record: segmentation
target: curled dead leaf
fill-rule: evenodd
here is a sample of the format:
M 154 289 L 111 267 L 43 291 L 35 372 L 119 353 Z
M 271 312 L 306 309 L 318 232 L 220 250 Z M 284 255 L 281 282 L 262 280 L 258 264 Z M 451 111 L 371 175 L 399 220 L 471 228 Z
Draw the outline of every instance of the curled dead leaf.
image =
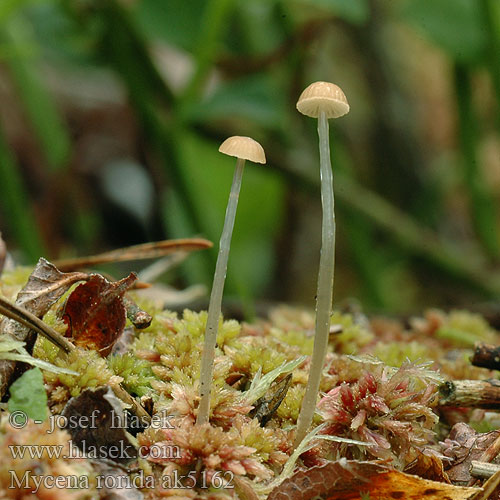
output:
M 15 305 L 25 310 L 38 318 L 42 318 L 50 308 L 74 283 L 88 279 L 88 274 L 79 272 L 69 273 L 64 273 L 60 271 L 52 264 L 41 257 L 25 285 L 16 298 Z M 37 335 L 30 327 L 20 323 L 14 319 L 4 318 L 0 325 L 0 333 L 24 342 L 29 353 L 33 346 Z M 20 366 L 18 362 L 9 360 L 0 360 L 0 397 L 3 397 L 15 374 L 16 367 Z
M 136 274 L 132 273 L 128 277 L 116 282 L 111 282 L 99 274 L 93 274 L 87 282 L 78 286 L 69 297 L 64 307 L 63 320 L 69 326 L 66 334 L 78 346 L 98 351 L 102 356 L 106 356 L 111 351 L 114 344 L 123 332 L 126 322 L 126 309 L 123 298 L 125 293 L 137 279 Z
M 465 423 L 458 423 L 453 426 L 447 439 L 442 443 L 444 455 L 452 459 L 451 465 L 445 468 L 450 480 L 455 483 L 467 484 L 472 478 L 470 471 L 471 465 L 473 460 L 481 460 L 485 451 L 497 440 L 500 435 L 500 431 L 494 431 L 481 434 L 477 432 Z
M 432 453 L 426 454 L 419 452 L 416 459 L 407 466 L 404 470 L 405 473 L 418 476 L 422 478 L 446 483 L 450 484 L 450 480 L 446 472 L 445 473 L 443 462 L 441 458 Z
M 79 396 L 70 399 L 62 413 L 68 422 L 67 429 L 72 438 L 72 443 L 78 447 L 88 458 L 110 460 L 117 463 L 127 463 L 137 457 L 137 451 L 131 443 L 127 434 L 128 422 L 122 403 L 115 395 L 109 386 L 104 386 L 94 390 L 88 389 L 83 391 Z
M 341 459 L 341 460 L 298 472 L 288 479 L 270 493 L 268 500 L 360 500 L 368 498 L 372 500 L 464 500 L 471 499 L 481 490 L 477 488 L 455 486 L 424 479 L 391 469 L 377 463 Z

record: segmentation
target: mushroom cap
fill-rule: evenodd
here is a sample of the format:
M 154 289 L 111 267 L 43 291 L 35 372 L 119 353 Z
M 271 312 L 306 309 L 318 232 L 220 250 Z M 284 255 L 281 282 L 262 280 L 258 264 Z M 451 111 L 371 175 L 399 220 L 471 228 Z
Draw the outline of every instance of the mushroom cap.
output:
M 232 136 L 224 141 L 219 148 L 219 152 L 231 156 L 251 161 L 257 163 L 266 164 L 266 159 L 264 150 L 260 144 L 250 137 L 236 136 Z
M 327 118 L 338 118 L 348 113 L 350 108 L 344 93 L 337 85 L 327 82 L 320 81 L 311 84 L 303 91 L 298 100 L 296 106 L 299 112 L 307 116 L 318 118 L 321 110 L 326 113 Z

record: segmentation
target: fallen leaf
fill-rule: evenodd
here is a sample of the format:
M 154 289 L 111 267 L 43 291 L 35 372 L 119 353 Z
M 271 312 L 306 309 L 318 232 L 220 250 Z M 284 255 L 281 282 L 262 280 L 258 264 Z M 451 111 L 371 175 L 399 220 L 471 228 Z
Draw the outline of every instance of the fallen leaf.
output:
M 137 457 L 137 452 L 127 436 L 128 421 L 122 403 L 114 394 L 110 386 L 104 386 L 94 390 L 88 389 L 83 391 L 79 396 L 70 399 L 61 414 L 67 419 L 68 424 L 66 428 L 72 438 L 72 442 L 88 457 L 94 459 L 104 459 L 119 463 L 125 463 L 129 462 Z
M 500 435 L 500 431 L 494 431 L 482 434 L 478 433 L 468 425 L 464 423 L 457 423 L 452 428 L 448 437 L 442 444 L 444 455 L 452 459 L 451 466 L 445 467 L 448 476 L 453 483 L 468 483 L 472 478 L 470 471 L 471 464 L 473 460 L 480 460 L 484 452 Z
M 419 452 L 417 458 L 406 467 L 404 471 L 405 473 L 418 476 L 422 478 L 441 482 L 450 483 L 450 479 L 445 471 L 442 459 L 431 453 L 427 454 Z
M 128 277 L 116 282 L 111 282 L 98 274 L 92 274 L 88 281 L 78 286 L 67 299 L 63 314 L 63 320 L 68 325 L 67 336 L 71 337 L 74 343 L 78 346 L 98 351 L 102 356 L 106 356 L 111 351 L 114 344 L 123 332 L 126 321 L 126 309 L 123 299 L 125 293 L 137 279 L 136 274 L 132 273 Z
M 89 278 L 89 274 L 80 272 L 63 273 L 55 266 L 46 260 L 41 258 L 30 276 L 26 285 L 19 293 L 15 301 L 16 305 L 21 306 L 37 316 L 43 316 L 48 310 L 72 285 L 78 281 L 84 281 Z
M 247 478 L 242 476 L 234 475 L 233 480 L 236 494 L 240 500 L 259 500 L 259 497 L 255 491 L 252 486 L 252 482 Z
M 372 462 L 365 462 L 341 459 L 337 461 L 298 472 L 288 479 L 270 493 L 268 500 L 359 500 L 367 498 L 371 500 L 463 500 L 472 499 L 475 494 L 482 491 L 478 488 L 455 486 L 428 480 L 390 469 L 380 464 Z
M 54 303 L 75 283 L 88 278 L 88 274 L 79 272 L 71 273 L 62 273 L 52 264 L 41 257 L 29 278 L 27 283 L 17 296 L 15 304 L 41 319 Z M 36 333 L 28 327 L 10 318 L 4 318 L 0 325 L 0 334 L 4 334 L 12 338 L 26 343 L 26 349 L 31 353 L 36 337 Z M 27 366 L 14 360 L 0 360 L 0 399 L 4 395 L 15 376 L 21 374 L 23 370 L 18 370 L 16 375 L 16 367 Z

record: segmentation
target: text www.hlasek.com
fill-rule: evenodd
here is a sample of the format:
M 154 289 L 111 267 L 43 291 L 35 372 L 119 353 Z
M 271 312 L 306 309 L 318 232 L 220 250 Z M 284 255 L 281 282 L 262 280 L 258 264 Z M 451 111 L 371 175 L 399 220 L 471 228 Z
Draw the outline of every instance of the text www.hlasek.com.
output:
M 29 458 L 33 460 L 46 457 L 50 459 L 77 459 L 81 458 L 94 459 L 106 459 L 133 458 L 127 454 L 126 446 L 122 441 L 119 445 L 107 446 L 86 446 L 82 443 L 83 446 L 78 447 L 69 440 L 69 453 L 64 455 L 63 454 L 66 445 L 9 445 L 10 451 L 14 459 L 20 459 Z M 138 452 L 139 458 L 166 459 L 171 459 L 180 458 L 181 452 L 177 446 L 160 446 L 155 445 L 146 447 L 139 447 Z

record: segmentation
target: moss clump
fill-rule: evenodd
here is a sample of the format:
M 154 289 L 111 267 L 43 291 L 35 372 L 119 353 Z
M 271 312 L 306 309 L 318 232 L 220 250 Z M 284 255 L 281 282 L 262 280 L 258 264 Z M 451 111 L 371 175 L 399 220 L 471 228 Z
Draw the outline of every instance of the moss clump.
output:
M 207 316 L 206 312 L 197 313 L 185 310 L 182 318 L 177 318 L 175 314 L 169 313 L 162 313 L 158 321 L 154 321 L 150 328 L 140 333 L 131 348 L 136 357 L 156 363 L 152 368 L 153 373 L 158 380 L 169 383 L 185 384 L 191 386 L 199 379 L 200 361 L 203 343 L 203 337 Z M 219 347 L 222 347 L 240 334 L 241 329 L 239 323 L 233 320 L 227 321 L 221 321 L 218 336 Z M 216 361 L 215 380 L 223 381 L 230 368 L 230 360 L 223 357 L 219 349 L 217 353 L 221 359 Z
M 437 374 L 429 371 L 424 367 L 407 362 L 396 371 L 381 364 L 370 367 L 358 381 L 349 384 L 344 383 L 330 391 L 318 404 L 319 412 L 325 423 L 325 434 L 353 439 L 367 443 L 370 446 L 347 446 L 341 443 L 327 443 L 323 448 L 326 457 L 331 458 L 342 456 L 358 459 L 374 457 L 391 461 L 396 467 L 403 467 L 414 460 L 423 447 L 432 443 L 435 437 L 434 428 L 438 421 L 438 416 L 431 410 L 437 399 Z
M 392 342 L 388 343 L 384 342 L 379 342 L 373 347 L 372 354 L 389 366 L 398 367 L 408 360 L 414 362 L 423 362 L 434 358 L 434 352 L 426 345 L 416 341 L 412 341 L 407 343 L 403 342 Z
M 108 360 L 109 367 L 112 372 L 123 380 L 123 385 L 126 390 L 133 395 L 140 396 L 144 396 L 151 393 L 151 383 L 155 378 L 152 369 L 151 363 L 145 360 L 139 359 L 131 353 L 123 355 L 111 355 Z
M 330 336 L 330 344 L 333 346 L 334 352 L 342 354 L 356 354 L 364 347 L 371 343 L 374 338 L 374 334 L 369 330 L 363 326 L 355 322 L 353 316 L 349 314 L 342 314 L 338 312 L 334 312 L 331 317 L 331 325 L 339 325 L 342 329 L 340 333 L 332 333 Z
M 458 347 L 472 347 L 476 341 L 481 341 L 489 343 L 495 342 L 498 336 L 495 330 L 493 330 L 482 316 L 467 311 L 459 310 L 454 310 L 444 317 L 443 323 L 436 332 L 437 338 L 448 340 Z
M 225 348 L 225 354 L 231 359 L 234 370 L 245 375 L 248 380 L 252 379 L 259 370 L 266 374 L 284 363 L 298 358 L 300 354 L 300 349 L 287 345 L 272 337 L 242 337 L 232 342 L 231 345 Z
M 300 385 L 295 385 L 290 387 L 285 397 L 277 410 L 277 415 L 282 421 L 284 427 L 289 427 L 296 423 L 305 391 L 305 387 Z
M 433 309 L 426 312 L 423 318 L 412 318 L 410 323 L 411 327 L 411 334 L 415 335 L 419 335 L 419 340 L 423 340 L 426 337 L 433 338 L 440 342 L 444 348 L 454 347 L 461 348 L 471 348 L 475 342 L 480 341 L 495 344 L 500 341 L 498 332 L 489 326 L 489 325 L 483 317 L 477 314 L 462 310 L 453 310 L 448 313 L 438 310 Z
M 115 375 L 108 365 L 107 360 L 103 358 L 95 351 L 78 348 L 68 354 L 64 353 L 44 338 L 39 337 L 35 345 L 34 356 L 49 362 L 55 366 L 68 369 L 78 373 L 78 375 L 63 374 L 44 371 L 44 380 L 46 384 L 49 396 L 49 406 L 53 413 L 59 413 L 69 398 L 77 396 L 86 388 L 96 388 L 106 384 L 115 385 L 122 381 L 121 377 Z

